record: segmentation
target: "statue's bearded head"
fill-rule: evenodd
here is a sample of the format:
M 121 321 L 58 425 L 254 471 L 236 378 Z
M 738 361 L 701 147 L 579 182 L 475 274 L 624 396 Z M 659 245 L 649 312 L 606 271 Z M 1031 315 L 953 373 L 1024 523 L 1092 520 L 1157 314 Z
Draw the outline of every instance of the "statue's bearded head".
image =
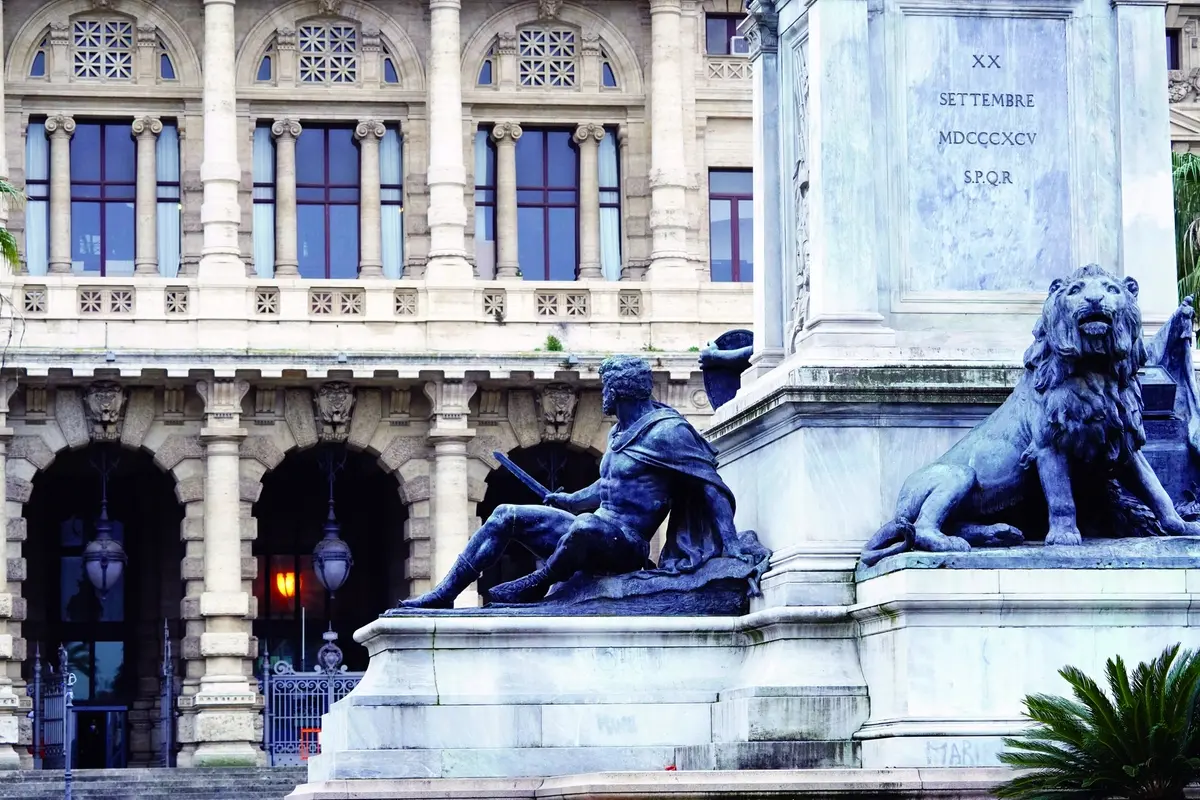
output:
M 599 371 L 602 381 L 602 410 L 605 415 L 612 415 L 616 413 L 618 403 L 622 401 L 647 401 L 652 397 L 653 381 L 649 364 L 642 358 L 630 356 L 614 356 L 608 358 L 601 364 Z

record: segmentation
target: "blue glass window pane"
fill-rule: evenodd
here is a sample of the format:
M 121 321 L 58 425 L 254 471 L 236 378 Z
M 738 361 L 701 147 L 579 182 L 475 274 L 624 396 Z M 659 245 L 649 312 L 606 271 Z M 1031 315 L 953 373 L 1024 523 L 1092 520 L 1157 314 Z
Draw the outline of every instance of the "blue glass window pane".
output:
M 71 206 L 71 223 L 73 271 L 99 273 L 101 260 L 100 243 L 101 239 L 100 208 L 99 203 L 87 203 L 73 202 Z
M 602 65 L 602 85 L 607 88 L 615 88 L 617 84 L 616 78 L 611 66 L 607 62 Z
M 711 170 L 709 176 L 709 189 L 711 194 L 729 195 L 733 194 L 751 196 L 753 191 L 753 180 L 752 171 L 746 170 Z
M 516 180 L 518 186 L 542 186 L 544 178 L 543 143 L 543 137 L 535 131 L 518 138 L 515 146 L 516 168 Z
M 272 77 L 272 58 L 269 54 L 262 58 L 256 76 L 256 81 L 270 81 Z
M 344 128 L 328 129 L 329 167 L 329 180 L 331 184 L 337 184 L 358 186 L 359 181 L 359 151 L 354 141 L 352 129 Z
M 481 216 L 483 223 L 483 229 L 484 237 L 489 241 L 495 241 L 496 237 L 495 232 L 495 208 L 489 206 L 476 209 L 476 214 Z
M 706 17 L 706 51 L 708 55 L 728 55 L 730 51 L 729 38 L 734 35 L 737 29 L 731 28 L 729 18 L 711 15 Z
M 475 199 L 476 203 L 495 203 L 495 193 L 493 190 L 481 189 L 477 189 L 475 193 Z
M 76 681 L 72 689 L 73 702 L 77 702 L 90 700 L 92 695 L 92 664 L 91 649 L 89 643 L 83 642 L 65 642 L 64 646 L 68 656 L 68 670 L 76 675 Z
M 304 129 L 296 141 L 296 167 L 297 183 L 323 185 L 325 181 L 325 146 L 324 131 L 320 129 Z
M 517 200 L 518 204 L 539 204 L 545 201 L 545 193 L 543 190 L 519 190 L 517 193 Z
M 738 281 L 749 282 L 753 280 L 753 211 L 751 202 L 739 201 L 737 205 L 738 252 L 739 268 Z
M 478 85 L 490 86 L 493 82 L 493 65 L 491 59 L 487 59 L 482 63 L 478 79 Z
M 160 57 L 160 78 L 167 80 L 175 80 L 176 78 L 175 72 L 170 56 L 164 53 Z
M 710 200 L 710 250 L 711 280 L 715 282 L 726 282 L 732 280 L 732 253 L 731 200 Z
M 163 201 L 178 200 L 180 197 L 180 190 L 179 186 L 167 185 L 159 185 L 157 189 L 157 196 L 158 200 Z
M 298 203 L 323 203 L 325 199 L 325 195 L 326 189 L 322 186 L 316 187 L 298 187 L 296 191 Z
M 387 58 L 384 62 L 384 83 L 395 84 L 399 83 L 398 74 L 391 58 Z
M 336 203 L 356 203 L 358 200 L 359 190 L 356 188 L 334 188 L 329 190 L 329 201 Z
M 136 196 L 136 186 L 131 184 L 107 184 L 104 188 L 104 198 L 107 200 L 126 200 L 133 201 Z
M 101 196 L 101 186 L 97 184 L 95 185 L 72 185 L 72 195 L 73 199 L 99 199 Z
M 32 63 L 30 71 L 30 77 L 44 77 L 46 73 L 46 55 L 44 51 L 39 51 L 35 56 Z
M 70 547 L 85 546 L 83 521 L 76 516 L 63 522 L 60 526 L 60 543 L 64 548 Z
M 601 205 L 618 206 L 620 200 L 619 195 L 619 191 L 600 191 L 600 201 Z
M 572 208 L 551 208 L 549 212 L 550 227 L 549 248 L 549 276 L 550 280 L 570 281 L 575 279 L 577 263 L 576 232 L 576 210 Z
M 100 124 L 78 124 L 74 133 L 70 140 L 70 173 L 72 181 L 99 181 L 101 176 L 100 142 L 101 132 Z
M 496 160 L 497 155 L 494 143 L 489 140 L 485 132 L 485 138 L 487 145 L 485 150 L 486 154 L 486 160 L 485 179 L 482 185 L 491 187 L 495 187 L 496 183 L 496 171 L 497 167 Z
M 118 683 L 124 664 L 124 642 L 96 642 L 94 646 L 94 694 L 93 699 L 97 702 L 112 702 L 116 700 L 119 688 Z
M 549 193 L 548 201 L 552 204 L 566 204 L 575 205 L 577 193 L 573 191 L 553 191 Z
M 60 620 L 75 622 L 88 622 L 94 619 L 94 590 L 84 573 L 81 556 L 68 556 L 60 559 Z
M 303 278 L 316 279 L 325 277 L 326 252 L 325 229 L 325 206 L 299 206 L 297 210 L 298 234 L 298 250 L 299 272 Z
M 572 187 L 577 186 L 578 173 L 577 162 L 577 151 L 572 144 L 571 135 L 565 132 L 549 132 L 547 135 L 548 185 L 555 187 Z
M 545 235 L 544 212 L 542 208 L 518 208 L 518 258 L 524 280 L 546 280 L 545 259 Z
M 357 277 L 359 256 L 359 226 L 357 206 L 329 206 L 330 252 L 330 278 L 339 279 L 353 279 Z
M 110 275 L 132 275 L 134 267 L 134 250 L 135 212 L 133 203 L 105 203 L 105 243 L 106 255 L 105 274 Z
M 136 181 L 136 145 L 127 124 L 104 124 L 104 177 L 106 181 L 126 181 L 132 183 Z

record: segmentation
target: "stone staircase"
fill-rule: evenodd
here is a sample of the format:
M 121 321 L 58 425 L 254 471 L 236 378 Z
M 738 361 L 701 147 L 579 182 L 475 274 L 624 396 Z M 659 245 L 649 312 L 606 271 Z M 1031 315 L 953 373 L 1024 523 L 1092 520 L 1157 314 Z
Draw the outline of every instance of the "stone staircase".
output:
M 282 800 L 298 785 L 306 781 L 306 768 L 247 769 L 243 768 L 78 770 L 73 773 L 72 798 L 78 800 Z M 63 771 L 44 771 L 22 770 L 14 772 L 0 772 L 0 800 L 64 800 Z

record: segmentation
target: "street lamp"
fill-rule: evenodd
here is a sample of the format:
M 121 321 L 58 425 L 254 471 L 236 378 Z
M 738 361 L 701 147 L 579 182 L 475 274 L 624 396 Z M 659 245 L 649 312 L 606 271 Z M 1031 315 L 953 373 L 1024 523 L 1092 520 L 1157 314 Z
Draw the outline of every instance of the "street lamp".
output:
M 344 584 L 353 565 L 353 559 L 349 545 L 340 538 L 340 525 L 335 516 L 334 484 L 337 473 L 341 470 L 345 462 L 344 456 L 340 463 L 335 464 L 331 452 L 321 459 L 321 466 L 327 477 L 329 489 L 328 508 L 328 516 L 323 528 L 324 536 L 317 544 L 313 552 L 313 567 L 316 577 L 324 588 L 333 596 Z
M 100 596 L 101 602 L 105 601 L 108 593 L 120 580 L 128 560 L 127 555 L 121 544 L 112 538 L 113 525 L 108 516 L 107 503 L 107 484 L 109 475 L 116 465 L 109 466 L 106 452 L 100 454 L 100 464 L 97 468 L 101 475 L 102 498 L 100 516 L 95 522 L 96 538 L 85 547 L 82 560 L 87 577 Z

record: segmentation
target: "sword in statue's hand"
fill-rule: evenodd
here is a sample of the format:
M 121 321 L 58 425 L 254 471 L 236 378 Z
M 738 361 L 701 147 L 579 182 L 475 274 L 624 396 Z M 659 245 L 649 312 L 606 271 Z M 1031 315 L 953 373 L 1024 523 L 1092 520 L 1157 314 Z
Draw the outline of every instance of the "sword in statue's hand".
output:
M 524 485 L 536 494 L 540 500 L 544 502 L 547 496 L 552 493 L 526 472 L 517 465 L 503 453 L 495 450 L 492 456 Z

